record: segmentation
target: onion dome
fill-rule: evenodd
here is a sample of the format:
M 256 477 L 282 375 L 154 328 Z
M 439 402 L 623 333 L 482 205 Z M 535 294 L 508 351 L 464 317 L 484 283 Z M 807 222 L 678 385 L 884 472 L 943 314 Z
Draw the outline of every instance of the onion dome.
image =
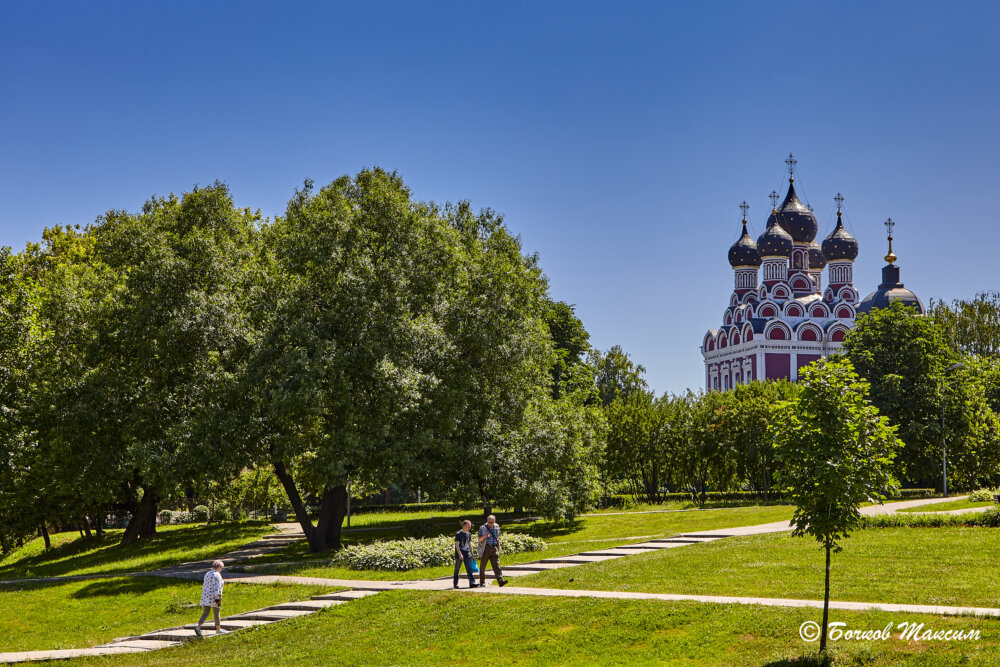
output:
M 738 240 L 731 246 L 728 252 L 728 256 L 729 262 L 732 267 L 759 267 L 762 262 L 756 244 L 748 232 L 747 228 L 746 219 L 743 222 L 742 234 Z
M 900 282 L 900 270 L 898 266 L 890 264 L 882 268 L 882 281 L 877 290 L 866 296 L 859 304 L 857 309 L 859 313 L 866 313 L 878 308 L 888 308 L 892 302 L 901 302 L 907 305 L 913 306 L 918 314 L 926 314 L 926 310 L 920 298 Z
M 823 242 L 821 247 L 822 253 L 828 262 L 835 260 L 855 260 L 858 254 L 859 245 L 856 239 L 844 228 L 841 218 L 841 212 L 838 210 L 838 220 L 835 228 L 826 238 Z
M 820 245 L 817 241 L 813 240 L 808 245 L 809 266 L 810 270 L 815 270 L 824 268 L 826 266 L 827 262 Z
M 788 191 L 784 200 L 773 215 L 780 226 L 791 235 L 794 242 L 799 243 L 808 243 L 814 240 L 818 231 L 818 223 L 812 211 L 804 204 L 798 198 L 794 188 L 794 178 L 790 178 Z
M 777 222 L 775 215 L 776 211 L 772 210 L 772 214 L 768 219 L 767 227 L 757 240 L 757 248 L 758 252 L 761 257 L 790 257 L 793 245 L 793 238 Z

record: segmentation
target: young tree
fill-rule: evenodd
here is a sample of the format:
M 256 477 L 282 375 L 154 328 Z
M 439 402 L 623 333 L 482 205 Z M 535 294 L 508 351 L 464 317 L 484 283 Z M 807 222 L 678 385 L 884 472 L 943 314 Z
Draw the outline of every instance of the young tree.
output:
M 594 368 L 596 384 L 599 398 L 602 405 L 607 406 L 617 398 L 628 395 L 635 392 L 647 390 L 648 386 L 643 376 L 646 369 L 641 365 L 634 363 L 629 356 L 621 347 L 616 345 L 605 352 L 594 350 L 588 354 L 588 364 Z
M 779 481 L 784 491 L 796 506 L 793 516 L 793 536 L 811 535 L 824 547 L 826 560 L 824 603 L 820 652 L 825 651 L 828 622 L 831 552 L 842 550 L 840 542 L 857 526 L 860 516 L 859 508 L 862 502 L 881 502 L 889 495 L 895 483 L 891 470 L 892 461 L 900 444 L 895 435 L 895 429 L 867 400 L 870 385 L 858 377 L 848 360 L 823 360 L 802 370 L 801 382 L 802 390 L 798 397 L 778 405 L 770 430 L 782 465 Z
M 955 352 L 980 357 L 994 357 L 1000 354 L 1000 292 L 984 292 L 977 294 L 972 300 L 956 300 L 949 304 L 943 301 L 937 300 L 931 302 L 929 313 L 943 333 L 944 338 Z

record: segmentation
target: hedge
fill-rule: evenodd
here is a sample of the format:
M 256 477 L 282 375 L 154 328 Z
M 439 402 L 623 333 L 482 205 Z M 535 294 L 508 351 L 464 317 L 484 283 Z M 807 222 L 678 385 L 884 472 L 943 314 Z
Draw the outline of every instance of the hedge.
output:
M 944 527 L 953 526 L 976 527 L 987 527 L 991 528 L 1000 527 L 1000 508 L 993 507 L 983 511 L 963 514 L 929 513 L 895 513 L 871 516 L 861 516 L 860 528 L 925 527 Z
M 439 536 L 430 538 L 387 541 L 348 546 L 335 554 L 329 563 L 357 570 L 405 571 L 423 567 L 443 565 L 454 562 L 455 540 L 453 536 Z M 501 537 L 501 553 L 506 554 L 543 550 L 547 545 L 542 539 L 522 534 L 506 534 Z

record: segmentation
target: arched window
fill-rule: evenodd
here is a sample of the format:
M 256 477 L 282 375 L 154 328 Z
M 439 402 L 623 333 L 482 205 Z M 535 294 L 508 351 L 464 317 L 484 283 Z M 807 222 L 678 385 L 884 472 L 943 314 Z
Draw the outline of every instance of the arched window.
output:
M 732 335 L 731 345 L 738 345 L 740 342 L 740 336 L 738 332 L 734 332 Z

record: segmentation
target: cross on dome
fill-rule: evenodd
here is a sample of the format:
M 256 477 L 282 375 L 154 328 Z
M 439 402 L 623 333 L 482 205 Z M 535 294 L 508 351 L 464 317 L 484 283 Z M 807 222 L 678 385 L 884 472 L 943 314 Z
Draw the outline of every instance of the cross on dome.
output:
M 794 182 L 794 171 L 797 161 L 791 152 L 785 162 L 789 169 L 789 176 L 790 182 Z
M 844 200 L 843 196 L 838 192 L 836 196 L 833 198 L 837 206 L 838 213 L 840 213 L 842 208 L 842 203 Z
M 887 230 L 888 242 L 888 252 L 884 259 L 886 260 L 889 265 L 893 264 L 897 258 L 892 249 L 893 232 L 894 226 L 897 224 L 889 217 L 884 224 Z
M 771 200 L 772 204 L 772 209 L 776 211 L 777 202 L 780 197 L 776 191 L 772 190 L 770 194 L 768 195 Z
M 745 200 L 739 206 L 742 212 L 743 222 L 746 223 L 747 213 L 749 206 Z

